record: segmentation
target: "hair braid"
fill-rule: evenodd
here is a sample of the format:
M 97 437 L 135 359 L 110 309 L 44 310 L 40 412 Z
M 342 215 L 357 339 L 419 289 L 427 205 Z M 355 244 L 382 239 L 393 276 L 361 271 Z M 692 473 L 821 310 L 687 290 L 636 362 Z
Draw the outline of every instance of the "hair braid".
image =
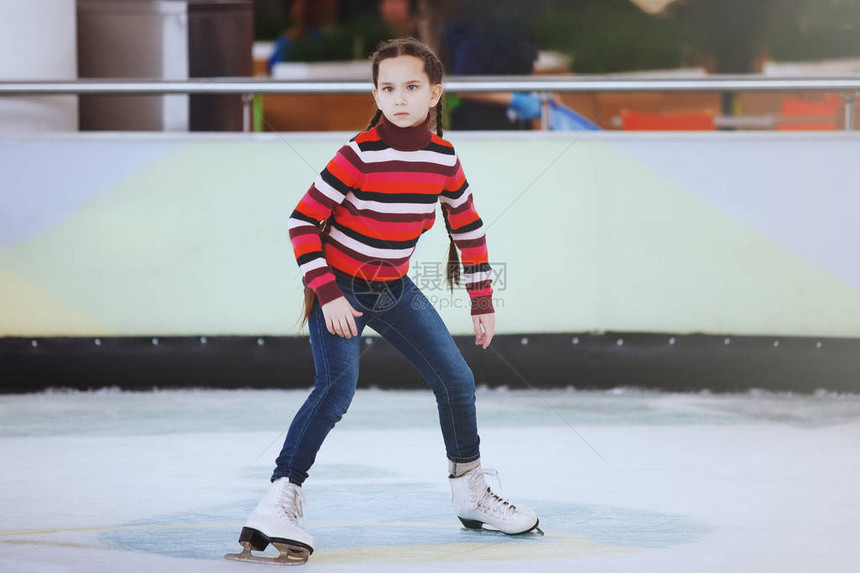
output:
M 317 301 L 316 293 L 308 286 L 304 286 L 304 298 L 302 311 L 300 321 L 300 327 L 303 327 L 309 319 L 314 309 L 314 306 Z M 330 231 L 332 222 L 330 218 L 323 221 L 320 225 L 320 239 L 323 244 Z
M 443 137 L 443 106 L 442 99 L 441 97 L 436 106 L 435 123 L 435 129 L 436 133 L 439 137 Z
M 459 286 L 461 278 L 461 264 L 457 248 L 451 233 L 451 228 L 446 209 L 443 207 L 442 212 L 445 225 L 449 238 L 448 260 L 446 266 L 446 280 L 452 293 L 455 285 Z M 439 137 L 443 137 L 443 103 L 441 97 L 436 107 L 435 122 L 435 129 L 436 133 Z
M 448 258 L 446 266 L 446 280 L 452 293 L 455 285 L 458 286 L 460 285 L 461 272 L 460 261 L 457 249 L 451 233 L 451 228 L 447 212 L 443 205 L 442 212 L 445 226 L 449 236 L 449 243 Z
M 376 112 L 371 119 L 366 129 L 368 130 L 372 128 L 378 124 L 381 119 L 383 114 L 381 110 L 377 108 Z
M 374 86 L 377 86 L 379 63 L 386 59 L 405 55 L 417 57 L 424 62 L 424 70 L 427 75 L 431 85 L 441 84 L 443 76 L 443 67 L 439 59 L 432 50 L 414 38 L 401 38 L 382 43 L 372 57 L 372 77 Z M 443 205 L 443 216 L 450 241 L 446 277 L 452 291 L 455 284 L 459 286 L 461 275 L 458 251 L 453 239 L 447 212 Z M 305 324 L 312 313 L 317 300 L 315 292 L 305 285 L 304 292 L 304 306 L 302 314 L 301 325 Z M 441 98 L 436 106 L 435 121 L 435 132 L 440 138 L 443 134 L 443 106 Z M 332 219 L 327 219 L 320 224 L 320 238 L 324 246 L 331 227 Z M 381 110 L 377 108 L 366 129 L 372 129 L 382 120 L 383 114 Z

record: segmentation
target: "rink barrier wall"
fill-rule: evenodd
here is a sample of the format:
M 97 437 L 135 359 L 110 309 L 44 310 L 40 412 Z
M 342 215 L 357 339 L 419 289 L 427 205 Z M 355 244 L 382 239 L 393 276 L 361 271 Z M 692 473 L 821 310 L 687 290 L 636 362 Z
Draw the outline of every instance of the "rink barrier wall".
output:
M 451 133 L 486 228 L 494 281 L 498 336 L 490 350 L 474 353 L 466 291 L 447 292 L 440 280 L 449 242 L 441 222 L 417 244 L 409 274 L 434 305 L 472 362 L 481 384 L 520 386 L 525 378 L 537 386 L 612 387 L 622 385 L 722 391 L 747 388 L 860 391 L 860 371 L 853 351 L 860 343 L 860 268 L 855 247 L 860 243 L 860 194 L 855 192 L 860 133 Z M 0 136 L 0 374 L 4 391 L 29 391 L 51 386 L 100 387 L 309 385 L 313 375 L 306 330 L 297 327 L 303 286 L 287 236 L 287 217 L 317 174 L 350 134 L 102 134 Z M 404 377 L 403 363 L 368 358 L 365 379 L 383 387 L 387 377 Z M 671 333 L 627 335 L 620 347 L 610 335 L 580 335 L 595 347 L 569 344 L 578 332 Z M 193 343 L 200 335 L 225 344 L 223 356 Z M 720 346 L 725 337 L 745 344 Z M 152 346 L 153 332 L 164 343 Z
M 843 393 L 857 393 L 860 368 L 860 341 L 852 338 L 763 337 L 621 333 L 555 333 L 545 334 L 497 335 L 487 350 L 474 346 L 474 337 L 458 336 L 454 338 L 474 373 L 477 386 L 540 390 L 551 388 L 606 389 L 632 387 L 681 392 L 734 392 L 754 389 L 810 393 L 822 390 Z M 264 388 L 297 389 L 312 387 L 314 375 L 311 348 L 307 336 L 210 337 L 18 338 L 0 338 L 0 393 L 26 393 L 52 389 L 93 390 L 111 387 L 134 391 L 174 388 Z M 376 337 L 363 337 L 359 388 L 426 389 L 417 371 L 384 340 Z
M 445 135 L 455 144 L 487 231 L 490 261 L 494 269 L 499 333 L 615 331 L 797 336 L 860 337 L 860 274 L 856 246 L 860 244 L 860 193 L 856 193 L 856 158 L 860 156 L 860 133 L 625 133 L 597 132 L 451 133 Z M 307 333 L 296 327 L 303 287 L 287 234 L 287 218 L 319 171 L 351 134 L 168 135 L 104 133 L 0 138 L 0 336 L 72 337 L 210 334 L 288 336 Z M 439 281 L 449 242 L 439 220 L 422 238 L 412 258 L 410 277 L 425 291 L 454 335 L 468 335 L 472 329 L 466 292 L 459 288 L 452 297 Z

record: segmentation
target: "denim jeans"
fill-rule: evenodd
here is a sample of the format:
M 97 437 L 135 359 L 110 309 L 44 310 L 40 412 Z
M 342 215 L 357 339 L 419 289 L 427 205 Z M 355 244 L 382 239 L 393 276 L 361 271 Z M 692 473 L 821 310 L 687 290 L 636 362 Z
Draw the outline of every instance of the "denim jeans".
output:
M 272 480 L 286 476 L 295 484 L 303 483 L 327 434 L 346 412 L 354 395 L 358 378 L 362 331 L 368 325 L 386 340 L 417 369 L 435 394 L 442 434 L 448 459 L 455 462 L 468 462 L 479 458 L 479 437 L 477 432 L 474 377 L 443 321 L 428 300 L 408 276 L 391 282 L 370 283 L 337 275 L 336 281 L 350 304 L 364 315 L 355 318 L 359 335 L 347 339 L 328 332 L 321 308 L 317 302 L 308 322 L 315 367 L 314 388 L 292 421 L 282 450 L 277 460 Z

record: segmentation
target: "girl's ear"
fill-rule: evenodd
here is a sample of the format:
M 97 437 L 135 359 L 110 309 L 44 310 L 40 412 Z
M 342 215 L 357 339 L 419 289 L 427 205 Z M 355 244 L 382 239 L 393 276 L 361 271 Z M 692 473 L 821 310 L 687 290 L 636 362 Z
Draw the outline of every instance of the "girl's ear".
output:
M 378 90 L 375 86 L 373 89 L 372 87 L 372 95 L 376 104 L 377 104 L 377 107 L 379 107 L 378 94 Z
M 438 103 L 441 98 L 443 92 L 443 88 L 441 84 L 436 84 L 431 87 L 431 94 L 430 107 L 435 107 Z

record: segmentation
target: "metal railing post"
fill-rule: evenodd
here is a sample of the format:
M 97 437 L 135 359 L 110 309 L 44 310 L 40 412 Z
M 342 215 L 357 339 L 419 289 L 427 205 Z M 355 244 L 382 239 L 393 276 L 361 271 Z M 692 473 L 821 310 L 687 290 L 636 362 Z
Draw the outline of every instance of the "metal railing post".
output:
M 243 107 L 243 132 L 248 134 L 251 130 L 254 95 L 253 93 L 246 93 L 242 95 Z
M 550 130 L 550 94 L 543 91 L 538 93 L 541 103 L 541 113 L 540 122 L 541 130 Z
M 844 127 L 845 131 L 852 131 L 854 127 L 854 103 L 857 97 L 860 96 L 860 90 L 853 93 L 843 93 L 842 97 L 845 103 L 844 114 Z

